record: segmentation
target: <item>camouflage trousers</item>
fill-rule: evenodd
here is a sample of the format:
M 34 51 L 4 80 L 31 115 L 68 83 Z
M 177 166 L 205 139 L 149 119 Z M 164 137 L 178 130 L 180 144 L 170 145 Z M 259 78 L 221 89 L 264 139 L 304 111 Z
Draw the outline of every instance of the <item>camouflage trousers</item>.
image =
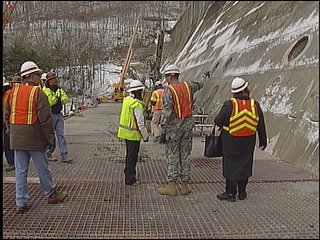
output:
M 190 176 L 190 162 L 189 157 L 191 153 L 192 149 L 192 133 L 183 133 L 182 135 L 173 139 L 169 138 L 166 143 L 165 147 L 167 163 L 167 181 L 169 182 L 173 181 L 177 182 L 179 181 L 189 182 L 191 177 Z

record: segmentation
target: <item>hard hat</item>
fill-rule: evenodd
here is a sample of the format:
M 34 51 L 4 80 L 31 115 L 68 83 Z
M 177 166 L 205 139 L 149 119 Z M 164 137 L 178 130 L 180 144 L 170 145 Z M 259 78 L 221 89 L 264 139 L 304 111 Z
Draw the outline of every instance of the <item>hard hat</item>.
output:
M 40 79 L 42 80 L 46 80 L 47 74 L 48 73 L 44 73 L 42 74 Z
M 164 75 L 171 74 L 180 74 L 180 69 L 174 64 L 167 66 L 164 72 Z
M 247 82 L 243 79 L 239 77 L 234 78 L 231 84 L 231 92 L 234 93 L 240 92 L 245 89 L 248 85 L 248 82 Z
M 142 89 L 146 88 L 145 87 L 139 80 L 134 80 L 130 83 L 129 88 L 127 91 L 127 92 L 131 92 L 136 91 Z
M 41 71 L 35 63 L 31 61 L 28 61 L 24 63 L 21 66 L 20 75 L 21 77 L 32 73 Z
M 47 81 L 57 77 L 56 73 L 52 71 L 48 72 L 46 75 L 46 79 Z

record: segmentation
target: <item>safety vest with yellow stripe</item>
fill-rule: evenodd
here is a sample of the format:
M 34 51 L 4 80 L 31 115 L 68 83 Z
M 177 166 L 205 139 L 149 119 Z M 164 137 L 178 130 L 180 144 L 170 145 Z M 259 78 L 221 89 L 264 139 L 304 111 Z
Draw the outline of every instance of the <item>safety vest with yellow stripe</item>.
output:
M 174 103 L 174 110 L 177 118 L 184 118 L 188 117 L 192 115 L 192 104 L 193 98 L 190 86 L 187 82 L 180 82 L 180 83 L 168 85 L 168 88 L 171 92 L 173 97 Z
M 154 106 L 154 110 L 162 110 L 163 102 L 162 103 L 162 98 L 164 90 L 165 89 L 161 88 L 159 89 L 158 89 L 154 91 L 153 92 L 150 100 L 154 102 L 156 102 Z
M 256 132 L 257 127 L 259 119 L 254 102 L 254 99 L 245 100 L 239 99 L 231 98 L 232 106 L 232 113 L 231 113 L 229 126 L 223 126 L 223 129 L 227 131 L 233 136 L 251 136 L 255 134 Z
M 134 109 L 137 107 L 141 109 L 142 112 L 143 110 L 143 105 L 141 101 L 130 96 L 126 96 L 123 100 L 122 108 L 120 118 L 119 127 L 117 136 L 120 138 L 129 140 L 138 141 L 139 141 L 143 139 L 141 134 L 138 128 L 136 120 L 134 113 Z
M 37 103 L 39 94 L 40 86 L 31 86 L 15 83 L 12 88 L 9 99 L 9 104 L 11 109 L 9 121 L 10 124 L 25 125 L 33 125 L 37 120 Z

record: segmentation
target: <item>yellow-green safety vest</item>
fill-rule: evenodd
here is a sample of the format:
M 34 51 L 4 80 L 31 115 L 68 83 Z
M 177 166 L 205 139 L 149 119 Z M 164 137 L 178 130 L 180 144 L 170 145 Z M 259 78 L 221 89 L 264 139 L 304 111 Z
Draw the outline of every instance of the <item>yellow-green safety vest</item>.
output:
M 140 108 L 143 113 L 143 105 L 141 101 L 130 96 L 126 96 L 123 100 L 120 118 L 119 127 L 117 136 L 120 138 L 129 140 L 138 141 L 142 140 L 143 138 L 138 128 L 134 114 L 134 110 L 136 107 Z

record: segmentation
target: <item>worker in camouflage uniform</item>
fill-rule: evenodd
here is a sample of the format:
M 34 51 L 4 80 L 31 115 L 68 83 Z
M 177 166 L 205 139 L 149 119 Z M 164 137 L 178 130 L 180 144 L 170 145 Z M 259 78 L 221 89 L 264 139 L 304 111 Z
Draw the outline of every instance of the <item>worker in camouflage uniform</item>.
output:
M 165 89 L 163 96 L 163 105 L 160 125 L 161 127 L 161 132 L 160 143 L 165 144 L 165 148 L 167 163 L 167 184 L 164 186 L 159 188 L 159 193 L 165 195 L 176 196 L 177 194 L 176 184 L 180 183 L 180 195 L 186 195 L 191 193 L 190 180 L 190 166 L 189 159 L 192 149 L 192 131 L 194 123 L 192 118 L 193 100 L 193 94 L 204 86 L 205 81 L 209 75 L 208 73 L 202 77 L 199 82 L 180 82 L 179 79 L 180 69 L 175 65 L 169 65 L 164 72 L 165 79 L 169 85 Z

